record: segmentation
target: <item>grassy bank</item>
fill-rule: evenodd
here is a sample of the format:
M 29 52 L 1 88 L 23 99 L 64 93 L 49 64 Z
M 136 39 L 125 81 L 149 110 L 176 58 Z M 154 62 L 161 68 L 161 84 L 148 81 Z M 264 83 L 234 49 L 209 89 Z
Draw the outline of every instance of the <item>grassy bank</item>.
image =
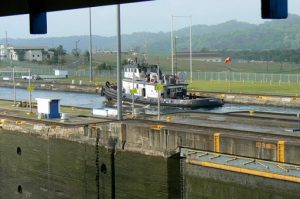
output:
M 296 84 L 280 83 L 282 84 L 276 83 L 267 83 L 261 82 L 263 83 L 241 82 L 218 81 L 194 81 L 188 87 L 190 91 L 200 91 L 215 92 L 219 92 L 230 93 L 228 92 L 236 93 L 257 94 L 272 95 L 295 96 L 300 96 L 300 85 Z

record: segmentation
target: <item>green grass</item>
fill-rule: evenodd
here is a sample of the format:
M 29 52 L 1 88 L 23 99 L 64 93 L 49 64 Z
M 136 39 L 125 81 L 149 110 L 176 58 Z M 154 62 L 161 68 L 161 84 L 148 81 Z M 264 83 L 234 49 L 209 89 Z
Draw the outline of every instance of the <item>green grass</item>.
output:
M 194 79 L 198 72 L 228 72 L 230 68 L 231 72 L 244 73 L 284 74 L 300 74 L 300 65 L 289 63 L 239 63 L 234 61 L 228 64 L 221 63 L 203 62 L 194 59 L 193 64 Z M 231 82 L 231 92 L 242 93 L 264 94 L 269 95 L 269 94 L 284 95 L 298 95 L 300 92 L 300 86 L 296 84 L 280 83 L 263 83 L 258 82 L 254 83 L 246 82 Z M 71 83 L 72 80 L 75 80 L 77 85 L 81 79 L 83 84 L 88 84 L 97 85 L 102 84 L 107 81 L 116 82 L 116 76 L 103 75 L 99 76 L 95 75 L 97 66 L 104 62 L 111 64 L 114 68 L 116 65 L 116 54 L 102 54 L 98 53 L 93 55 L 93 61 L 94 75 L 93 82 L 90 81 L 88 76 L 71 76 L 67 79 L 59 80 L 55 80 L 55 82 L 67 83 Z M 229 92 L 229 81 L 195 81 L 188 87 L 191 89 L 203 91 L 222 92 Z M 159 63 L 165 74 L 170 74 L 171 66 L 170 53 L 166 52 L 153 52 L 147 54 L 147 62 L 150 64 L 155 64 Z M 174 71 L 185 71 L 189 74 L 190 66 L 189 60 L 178 59 L 177 64 L 174 64 Z M 73 57 L 75 56 L 68 55 L 66 59 L 68 63 L 71 63 L 78 58 Z M 89 70 L 88 64 L 78 65 L 76 69 Z M 129 59 L 129 58 L 134 59 L 136 56 L 128 55 L 122 55 L 122 60 Z M 144 57 L 143 55 L 137 55 L 138 61 L 142 61 Z M 68 70 L 67 65 L 62 68 Z M 262 75 L 257 75 L 258 81 L 261 80 L 258 78 Z M 296 82 L 295 78 L 290 82 Z M 242 79 L 248 78 L 244 75 Z M 277 81 L 275 78 L 271 81 Z M 275 75 L 273 76 L 277 78 L 279 78 Z M 22 65 L 22 62 L 18 63 Z M 2 66 L 3 69 L 6 66 Z M 284 82 L 287 82 L 286 78 Z M 25 65 L 29 63 L 24 63 Z
M 228 71 L 230 67 L 230 69 L 234 72 L 264 73 L 289 74 L 300 73 L 300 66 L 296 64 L 290 63 L 248 63 L 244 63 L 232 62 L 228 64 L 220 63 L 207 62 L 203 62 L 198 60 L 193 60 L 193 71 L 211 72 L 215 72 Z M 150 53 L 147 57 L 147 62 L 150 64 L 155 64 L 159 63 L 161 67 L 164 71 L 171 71 L 171 60 L 169 59 L 170 55 L 167 53 Z M 99 55 L 95 55 L 95 62 L 99 63 L 104 62 L 110 63 L 116 66 L 116 62 L 112 61 L 117 59 L 115 55 L 103 54 L 101 55 L 97 54 Z M 188 59 L 186 60 L 179 59 L 177 62 L 177 71 L 190 71 L 190 63 Z M 131 56 L 127 55 L 122 57 L 122 59 L 135 58 Z M 138 56 L 138 60 L 142 60 L 142 56 Z M 174 62 L 174 70 L 176 70 L 176 65 Z
M 271 83 L 267 83 L 237 82 L 231 82 L 229 85 L 229 81 L 192 81 L 194 82 L 190 84 L 188 88 L 191 91 L 199 91 L 214 92 L 235 93 L 258 94 L 275 95 L 294 96 L 300 96 L 300 85 L 296 84 L 281 83 L 281 84 L 277 83 L 269 84 Z

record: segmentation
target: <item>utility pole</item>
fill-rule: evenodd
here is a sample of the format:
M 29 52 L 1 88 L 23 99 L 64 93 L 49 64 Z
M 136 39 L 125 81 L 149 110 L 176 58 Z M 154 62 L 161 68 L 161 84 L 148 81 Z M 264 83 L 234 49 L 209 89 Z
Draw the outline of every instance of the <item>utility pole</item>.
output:
M 176 36 L 175 35 L 174 44 L 174 48 L 175 62 L 175 76 L 177 73 L 177 63 L 178 65 L 177 60 L 177 51 L 176 46 L 178 37 Z
M 92 31 L 91 16 L 91 8 L 89 8 L 89 29 L 90 33 L 89 38 L 89 48 L 90 46 L 89 50 L 90 49 L 89 55 L 89 59 L 90 75 L 90 82 L 94 81 L 93 80 L 92 64 Z
M 157 89 L 158 95 L 157 99 L 158 101 L 157 100 L 158 106 L 158 117 L 157 118 L 159 122 L 160 118 L 160 101 L 161 93 L 160 89 Z M 157 66 L 157 76 L 158 74 L 157 81 L 157 86 L 160 86 L 160 69 L 158 64 Z
M 13 106 L 16 106 L 16 90 L 15 77 L 15 67 L 13 67 L 13 82 L 14 96 L 14 102 Z
M 28 85 L 29 91 L 29 104 L 30 110 L 29 114 L 30 114 L 34 113 L 32 111 L 32 95 L 31 91 L 32 93 L 31 82 L 31 69 L 29 69 L 29 78 L 28 76 L 29 80 L 29 87 Z
M 192 83 L 193 74 L 192 73 L 192 64 L 193 66 L 192 59 L 192 16 L 190 16 L 190 83 Z
M 121 65 L 120 67 L 121 61 L 121 31 L 120 8 L 120 4 L 118 4 L 117 7 L 117 98 L 118 120 L 123 120 L 122 109 L 122 88 L 121 71 Z
M 134 69 L 132 72 L 132 88 L 131 92 L 132 96 L 132 117 L 134 117 L 134 92 L 135 94 L 134 89 L 134 80 L 135 82 L 134 75 Z
M 175 75 L 173 74 L 174 60 L 173 62 L 174 56 L 174 49 L 176 46 L 174 47 L 174 32 L 173 28 L 174 18 L 189 18 L 190 23 L 189 34 L 190 37 L 189 42 L 190 65 L 190 83 L 192 83 L 192 71 L 193 69 L 192 64 L 193 66 L 192 57 L 192 16 L 172 16 L 171 33 L 171 44 L 172 58 L 171 56 L 172 62 L 172 75 Z M 176 39 L 176 34 L 175 36 L 175 41 Z M 176 52 L 176 49 L 175 50 Z
M 174 37 L 173 33 L 174 35 L 173 30 L 173 16 L 170 17 L 172 17 L 171 26 L 171 61 L 172 75 L 174 75 L 174 68 L 173 70 L 174 66 L 174 41 L 173 37 Z
M 79 56 L 78 49 L 78 44 L 80 41 L 81 40 L 76 40 L 75 43 L 76 56 L 78 57 Z

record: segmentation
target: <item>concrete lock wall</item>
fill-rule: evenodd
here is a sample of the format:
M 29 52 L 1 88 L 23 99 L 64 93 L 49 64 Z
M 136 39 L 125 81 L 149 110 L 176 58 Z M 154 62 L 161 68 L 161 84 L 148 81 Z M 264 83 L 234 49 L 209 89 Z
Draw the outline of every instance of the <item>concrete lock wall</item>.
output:
M 89 138 L 74 140 L 70 141 L 66 137 L 46 136 L 41 137 L 33 133 L 22 133 L 0 129 L 0 198 L 76 198 L 80 199 L 85 198 L 116 198 L 125 199 L 130 198 L 161 199 L 176 198 L 180 196 L 178 159 L 147 156 L 136 153 L 121 151 L 114 151 L 101 145 L 109 131 L 104 131 L 97 127 L 89 133 Z M 93 137 L 93 133 L 96 133 L 96 137 Z
M 226 180 L 232 178 L 233 173 L 222 179 L 215 169 L 209 169 L 206 176 L 198 175 L 204 167 L 186 165 L 184 177 L 179 164 L 179 157 L 173 157 L 177 153 L 178 147 L 182 146 L 202 150 L 277 161 L 300 164 L 299 141 L 286 139 L 283 146 L 279 141 L 283 141 L 271 135 L 261 137 L 257 133 L 241 132 L 233 130 L 202 127 L 197 126 L 188 128 L 184 125 L 166 124 L 159 124 L 155 121 L 145 121 L 144 123 L 137 121 L 112 122 L 86 125 L 77 127 L 71 126 L 58 126 L 26 122 L 6 121 L 0 130 L 0 150 L 1 156 L 0 183 L 5 186 L 0 187 L 0 193 L 4 193 L 2 198 L 14 198 L 31 197 L 37 197 L 44 198 L 49 196 L 57 198 L 96 198 L 100 193 L 102 197 L 110 197 L 114 190 L 112 176 L 115 175 L 116 188 L 114 193 L 121 198 L 175 198 L 182 193 L 192 194 L 196 197 L 200 194 L 196 189 L 198 182 L 192 179 L 202 178 L 203 183 L 208 177 L 213 185 L 220 184 L 216 187 L 223 187 L 222 181 L 226 182 L 224 192 L 231 199 L 234 193 L 228 194 L 227 190 L 236 190 L 235 186 L 229 186 Z M 237 177 L 233 184 L 247 185 L 248 180 L 261 183 L 268 187 L 269 180 L 264 181 L 262 177 L 250 177 L 240 174 L 244 178 Z M 284 146 L 283 158 L 278 154 L 279 148 Z M 183 179 L 186 178 L 186 187 L 179 187 Z M 23 189 L 22 196 L 18 191 L 20 185 Z M 112 173 L 112 167 L 116 168 L 115 174 Z M 106 174 L 104 169 L 102 165 L 106 166 Z M 240 189 L 245 191 L 245 186 Z M 295 183 L 289 187 L 295 187 Z M 271 189 L 267 189 L 268 194 Z
M 11 122 L 6 121 L 2 127 L 8 130 L 34 134 L 41 137 L 53 136 L 64 139 L 78 141 L 85 140 L 93 144 L 98 132 L 99 136 L 99 143 L 101 146 L 108 147 L 109 143 L 112 138 L 116 140 L 116 146 L 118 150 L 122 150 L 136 152 L 149 155 L 168 157 L 176 153 L 179 147 L 187 147 L 195 149 L 217 152 L 235 155 L 274 161 L 279 161 L 279 154 L 281 158 L 280 162 L 300 164 L 299 145 L 299 138 L 295 137 L 291 138 L 281 137 L 275 137 L 271 135 L 266 135 L 262 136 L 258 133 L 252 132 L 243 132 L 235 130 L 202 127 L 198 126 L 187 128 L 183 125 L 167 124 L 160 126 L 150 121 L 146 124 L 135 122 L 126 121 L 122 123 L 117 122 L 103 123 L 95 125 L 89 125 L 78 127 L 73 127 L 49 126 L 41 124 L 25 123 L 16 124 L 15 120 Z M 279 142 L 283 141 L 283 152 L 279 153 Z
M 122 144 L 118 145 L 119 149 L 137 152 L 150 155 L 163 156 L 167 157 L 175 153 L 179 146 L 202 150 L 203 150 L 253 158 L 275 161 L 279 161 L 278 157 L 279 149 L 278 143 L 284 140 L 284 150 L 283 154 L 284 160 L 279 162 L 281 162 L 296 164 L 300 164 L 299 148 L 300 150 L 299 142 L 295 141 L 295 142 L 288 140 L 285 141 L 285 137 L 279 138 L 275 138 L 271 135 L 260 136 L 260 134 L 213 128 L 199 127 L 194 130 L 176 128 L 179 130 L 174 130 L 173 126 L 165 126 L 160 129 L 153 129 L 152 125 L 127 124 L 123 123 L 123 138 L 121 131 L 116 134 L 119 140 L 124 139 Z M 215 134 L 218 134 L 218 151 L 216 151 L 215 140 Z M 117 129 L 118 132 L 121 129 L 120 124 L 115 124 Z

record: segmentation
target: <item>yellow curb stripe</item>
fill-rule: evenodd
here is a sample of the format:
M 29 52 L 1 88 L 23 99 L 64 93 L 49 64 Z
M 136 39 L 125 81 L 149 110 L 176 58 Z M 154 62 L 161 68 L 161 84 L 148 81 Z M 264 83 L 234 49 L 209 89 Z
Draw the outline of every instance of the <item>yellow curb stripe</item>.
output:
M 231 171 L 234 172 L 242 173 L 247 174 L 264 177 L 274 179 L 283 180 L 287 181 L 300 183 L 300 178 L 298 177 L 272 173 L 261 171 L 253 170 L 245 168 L 235 167 L 236 166 L 225 165 L 208 162 L 199 161 L 195 160 L 186 160 L 186 163 L 196 165 L 213 168 Z

